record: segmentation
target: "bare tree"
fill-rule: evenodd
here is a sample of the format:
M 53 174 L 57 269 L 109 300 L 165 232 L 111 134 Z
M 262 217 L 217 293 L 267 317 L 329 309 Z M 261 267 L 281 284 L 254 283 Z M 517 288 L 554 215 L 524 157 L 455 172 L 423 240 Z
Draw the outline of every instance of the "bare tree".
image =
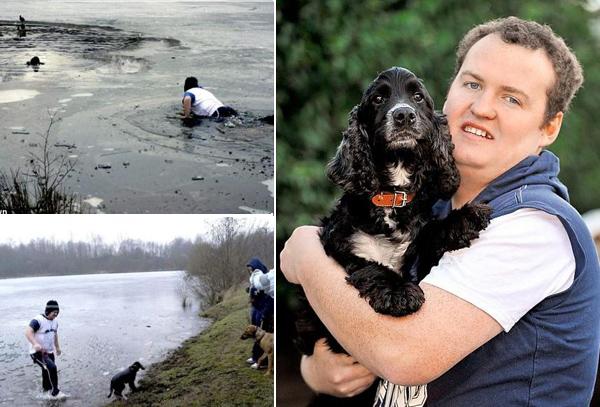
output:
M 247 281 L 248 276 L 245 265 L 251 257 L 259 257 L 270 267 L 273 263 L 273 232 L 264 227 L 244 230 L 241 223 L 233 218 L 225 218 L 211 225 L 210 231 L 205 240 L 198 240 L 192 251 L 187 272 L 186 280 L 196 293 L 202 306 L 215 304 L 221 300 L 226 290 Z

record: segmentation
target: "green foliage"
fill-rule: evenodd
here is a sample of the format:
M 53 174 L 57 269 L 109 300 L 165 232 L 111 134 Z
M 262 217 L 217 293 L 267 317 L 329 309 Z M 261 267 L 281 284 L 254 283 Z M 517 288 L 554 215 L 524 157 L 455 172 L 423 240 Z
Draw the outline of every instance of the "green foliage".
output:
M 347 121 L 348 112 L 360 99 L 363 89 L 381 71 L 391 66 L 403 66 L 418 74 L 424 81 L 440 110 L 454 67 L 454 57 L 456 46 L 466 31 L 475 25 L 488 20 L 512 15 L 550 25 L 574 50 L 584 68 L 586 80 L 566 117 L 559 139 L 551 148 L 561 159 L 561 178 L 569 188 L 573 204 L 582 212 L 600 206 L 600 143 L 594 118 L 600 87 L 599 41 L 593 35 L 593 26 L 599 26 L 598 19 L 584 7 L 586 1 L 528 1 L 478 2 L 460 0 L 450 1 L 360 1 L 350 2 L 341 0 L 311 1 L 277 1 L 277 164 L 277 184 L 278 239 L 284 239 L 297 225 L 311 223 L 328 211 L 338 192 L 325 177 L 325 164 L 333 155 Z

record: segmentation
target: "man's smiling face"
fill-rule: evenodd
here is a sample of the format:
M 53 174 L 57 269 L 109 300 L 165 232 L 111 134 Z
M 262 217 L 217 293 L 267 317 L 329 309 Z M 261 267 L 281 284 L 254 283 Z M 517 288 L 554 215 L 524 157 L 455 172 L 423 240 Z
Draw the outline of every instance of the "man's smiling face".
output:
M 547 92 L 554 83 L 555 75 L 552 65 L 544 50 L 531 50 L 518 45 L 507 44 L 496 34 L 490 34 L 475 43 L 469 51 L 456 77 L 451 85 L 444 108 L 448 119 L 453 141 L 456 147 L 454 153 L 458 167 L 463 175 L 476 175 L 481 182 L 488 183 L 528 156 L 538 154 L 541 148 L 552 143 L 557 136 L 562 118 L 561 112 L 547 125 L 542 126 L 547 100 Z

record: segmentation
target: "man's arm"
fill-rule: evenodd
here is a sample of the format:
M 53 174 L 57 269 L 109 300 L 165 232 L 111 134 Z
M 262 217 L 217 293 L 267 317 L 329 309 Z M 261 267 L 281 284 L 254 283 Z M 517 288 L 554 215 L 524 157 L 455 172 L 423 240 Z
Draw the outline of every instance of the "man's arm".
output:
M 58 337 L 58 333 L 56 331 L 54 338 L 54 342 L 56 353 L 59 357 L 60 356 L 62 352 L 59 345 Z
M 191 97 L 189 96 L 185 96 L 183 99 L 183 114 L 184 118 L 190 118 L 191 116 L 191 110 L 192 104 Z
M 342 346 L 364 366 L 376 375 L 398 384 L 411 385 L 428 383 L 441 375 L 469 354 L 502 331 L 501 326 L 492 317 L 473 305 L 443 290 L 428 284 L 421 284 L 426 299 L 425 304 L 417 313 L 401 318 L 387 316 L 376 313 L 345 280 L 346 274 L 342 267 L 324 253 L 315 227 L 301 227 L 294 232 L 281 255 L 281 269 L 291 282 L 301 284 L 313 309 Z
M 38 343 L 37 342 L 34 337 L 35 333 L 32 327 L 28 326 L 26 329 L 25 335 L 27 339 L 33 346 L 36 351 L 40 351 L 42 350 L 42 346 Z

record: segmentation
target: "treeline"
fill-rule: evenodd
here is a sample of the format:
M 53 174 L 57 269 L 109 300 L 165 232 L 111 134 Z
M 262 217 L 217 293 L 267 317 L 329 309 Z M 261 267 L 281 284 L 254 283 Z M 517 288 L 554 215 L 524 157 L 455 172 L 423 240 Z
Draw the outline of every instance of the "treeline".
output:
M 190 251 L 193 246 L 193 241 L 177 239 L 165 244 L 128 239 L 116 244 L 110 244 L 104 241 L 98 236 L 87 242 L 79 241 L 60 242 L 43 239 L 34 240 L 26 244 L 11 245 L 7 244 L 0 245 L 0 278 L 10 278 L 36 276 L 131 272 L 157 270 L 184 270 L 188 264 Z
M 226 218 L 212 225 L 206 239 L 196 241 L 191 252 L 187 273 L 188 284 L 200 300 L 203 306 L 213 305 L 222 300 L 224 292 L 230 288 L 247 282 L 249 277 L 246 265 L 251 257 L 259 257 L 268 268 L 274 268 L 274 231 L 266 226 L 259 226 L 248 229 L 243 227 L 240 222 L 232 218 Z

